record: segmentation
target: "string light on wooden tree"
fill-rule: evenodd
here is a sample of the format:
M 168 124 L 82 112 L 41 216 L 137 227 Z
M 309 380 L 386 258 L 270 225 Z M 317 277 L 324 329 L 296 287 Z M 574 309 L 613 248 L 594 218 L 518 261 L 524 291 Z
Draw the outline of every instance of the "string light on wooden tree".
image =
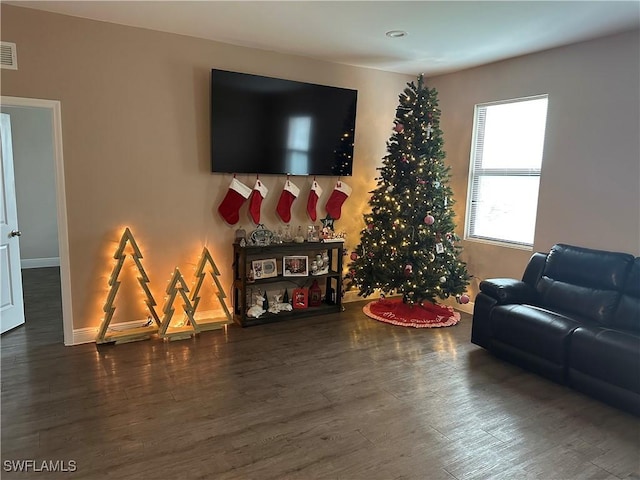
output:
M 216 290 L 215 294 L 224 312 L 224 318 L 201 319 L 199 323 L 201 330 L 210 330 L 220 328 L 224 325 L 232 323 L 232 317 L 225 302 L 226 295 L 222 286 L 219 280 L 220 273 L 208 249 L 204 247 L 196 268 L 194 284 L 191 291 L 190 299 L 195 313 L 198 309 L 201 300 L 200 291 L 204 283 L 206 276 L 206 267 L 209 266 L 209 272 L 213 280 Z
M 95 343 L 122 343 L 146 339 L 158 331 L 161 322 L 155 310 L 156 303 L 148 287 L 149 279 L 143 267 L 141 260 L 143 256 L 128 226 L 122 234 L 118 247 L 113 256 L 117 261 L 113 269 L 108 282 L 110 289 L 103 308 L 105 315 L 98 330 Z M 133 261 L 139 274 L 137 280 L 145 295 L 144 301 L 149 313 L 147 324 L 138 327 L 116 330 L 110 327 L 116 308 L 114 303 L 121 284 L 119 277 L 126 259 L 129 255 Z M 127 245 L 131 247 L 132 253 L 130 255 L 125 252 Z
M 176 267 L 166 290 L 167 296 L 163 310 L 164 314 L 158 334 L 159 337 L 171 340 L 183 339 L 188 338 L 200 332 L 200 328 L 194 318 L 194 307 L 188 295 L 189 290 L 185 283 L 184 279 L 178 268 Z M 174 304 L 179 295 L 182 300 L 182 307 L 186 318 L 176 323 L 172 324 L 175 311 Z

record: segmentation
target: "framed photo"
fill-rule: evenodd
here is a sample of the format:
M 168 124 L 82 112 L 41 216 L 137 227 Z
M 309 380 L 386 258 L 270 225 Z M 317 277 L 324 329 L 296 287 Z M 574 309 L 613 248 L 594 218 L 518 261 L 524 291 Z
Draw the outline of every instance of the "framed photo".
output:
M 301 276 L 309 276 L 308 263 L 308 256 L 283 256 L 282 263 L 283 261 L 283 267 L 282 269 L 284 277 Z
M 258 260 L 252 261 L 252 271 L 254 280 L 276 277 L 277 275 L 277 265 L 275 259 L 264 259 L 262 260 Z
M 319 242 L 320 240 L 320 231 L 319 226 L 315 225 L 309 225 L 307 231 L 307 241 L 310 242 Z

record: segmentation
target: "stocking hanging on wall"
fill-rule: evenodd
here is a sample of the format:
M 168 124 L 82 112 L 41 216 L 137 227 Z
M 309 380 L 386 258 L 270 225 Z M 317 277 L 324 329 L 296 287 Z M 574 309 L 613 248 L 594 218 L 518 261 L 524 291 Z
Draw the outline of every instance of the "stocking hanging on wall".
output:
M 340 218 L 342 205 L 352 192 L 352 188 L 343 182 L 342 181 L 338 181 L 328 200 L 325 208 L 330 217 L 336 220 Z
M 307 203 L 307 212 L 311 220 L 314 222 L 317 220 L 317 203 L 319 198 L 322 194 L 323 190 L 314 178 L 312 184 Z
M 236 224 L 239 220 L 239 210 L 242 205 L 249 197 L 252 191 L 251 189 L 239 181 L 234 177 L 231 182 L 228 190 L 223 200 L 219 206 L 218 211 L 225 221 L 232 225 Z
M 249 203 L 249 213 L 253 221 L 256 225 L 260 223 L 261 211 L 261 205 L 263 200 L 266 196 L 268 192 L 268 188 L 257 178 L 253 189 Z
M 300 191 L 299 188 L 288 179 L 287 178 L 285 185 L 278 202 L 276 210 L 281 219 L 286 223 L 289 223 L 291 219 L 291 207 L 293 203 L 298 196 Z

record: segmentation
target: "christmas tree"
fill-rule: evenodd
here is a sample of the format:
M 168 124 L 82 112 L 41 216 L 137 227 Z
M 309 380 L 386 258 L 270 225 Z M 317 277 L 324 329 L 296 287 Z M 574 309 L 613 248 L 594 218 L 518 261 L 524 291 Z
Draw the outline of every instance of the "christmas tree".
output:
M 416 82 L 410 82 L 399 97 L 393 132 L 387 144 L 387 154 L 384 158 L 375 190 L 371 191 L 370 206 L 372 211 L 364 215 L 365 228 L 361 232 L 360 244 L 352 254 L 348 277 L 352 286 L 359 288 L 359 295 L 367 297 L 378 288 L 382 293 L 402 293 L 405 303 L 435 302 L 436 297 L 443 299 L 453 296 L 464 302 L 469 300 L 463 293 L 470 280 L 465 263 L 460 260 L 461 247 L 456 244 L 460 239 L 455 233 L 452 191 L 448 183 L 450 174 L 444 160 L 442 132 L 439 127 L 440 112 L 435 89 L 428 89 L 421 74 Z

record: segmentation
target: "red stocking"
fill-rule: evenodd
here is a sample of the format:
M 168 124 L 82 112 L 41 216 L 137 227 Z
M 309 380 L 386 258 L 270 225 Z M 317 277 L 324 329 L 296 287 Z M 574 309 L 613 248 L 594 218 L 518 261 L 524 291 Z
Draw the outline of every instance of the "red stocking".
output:
M 340 218 L 341 214 L 341 208 L 344 202 L 350 195 L 353 189 L 343 182 L 338 181 L 328 200 L 325 208 L 330 217 L 336 220 Z
M 316 210 L 317 202 L 323 191 L 319 184 L 314 180 L 310 191 L 307 203 L 307 212 L 311 220 L 314 222 L 317 220 L 317 214 Z
M 233 178 L 226 194 L 221 204 L 219 205 L 218 210 L 221 215 L 229 224 L 233 225 L 237 223 L 239 219 L 239 209 L 249 196 L 251 193 L 251 189 L 239 181 L 235 178 Z
M 294 201 L 297 197 L 299 193 L 299 188 L 289 180 L 287 180 L 284 188 L 279 199 L 276 210 L 281 219 L 286 223 L 289 223 L 291 219 L 291 207 Z
M 260 223 L 261 209 L 261 205 L 263 200 L 266 196 L 268 192 L 268 188 L 258 179 L 257 179 L 252 192 L 249 205 L 249 212 L 251 217 L 253 221 L 256 225 Z

